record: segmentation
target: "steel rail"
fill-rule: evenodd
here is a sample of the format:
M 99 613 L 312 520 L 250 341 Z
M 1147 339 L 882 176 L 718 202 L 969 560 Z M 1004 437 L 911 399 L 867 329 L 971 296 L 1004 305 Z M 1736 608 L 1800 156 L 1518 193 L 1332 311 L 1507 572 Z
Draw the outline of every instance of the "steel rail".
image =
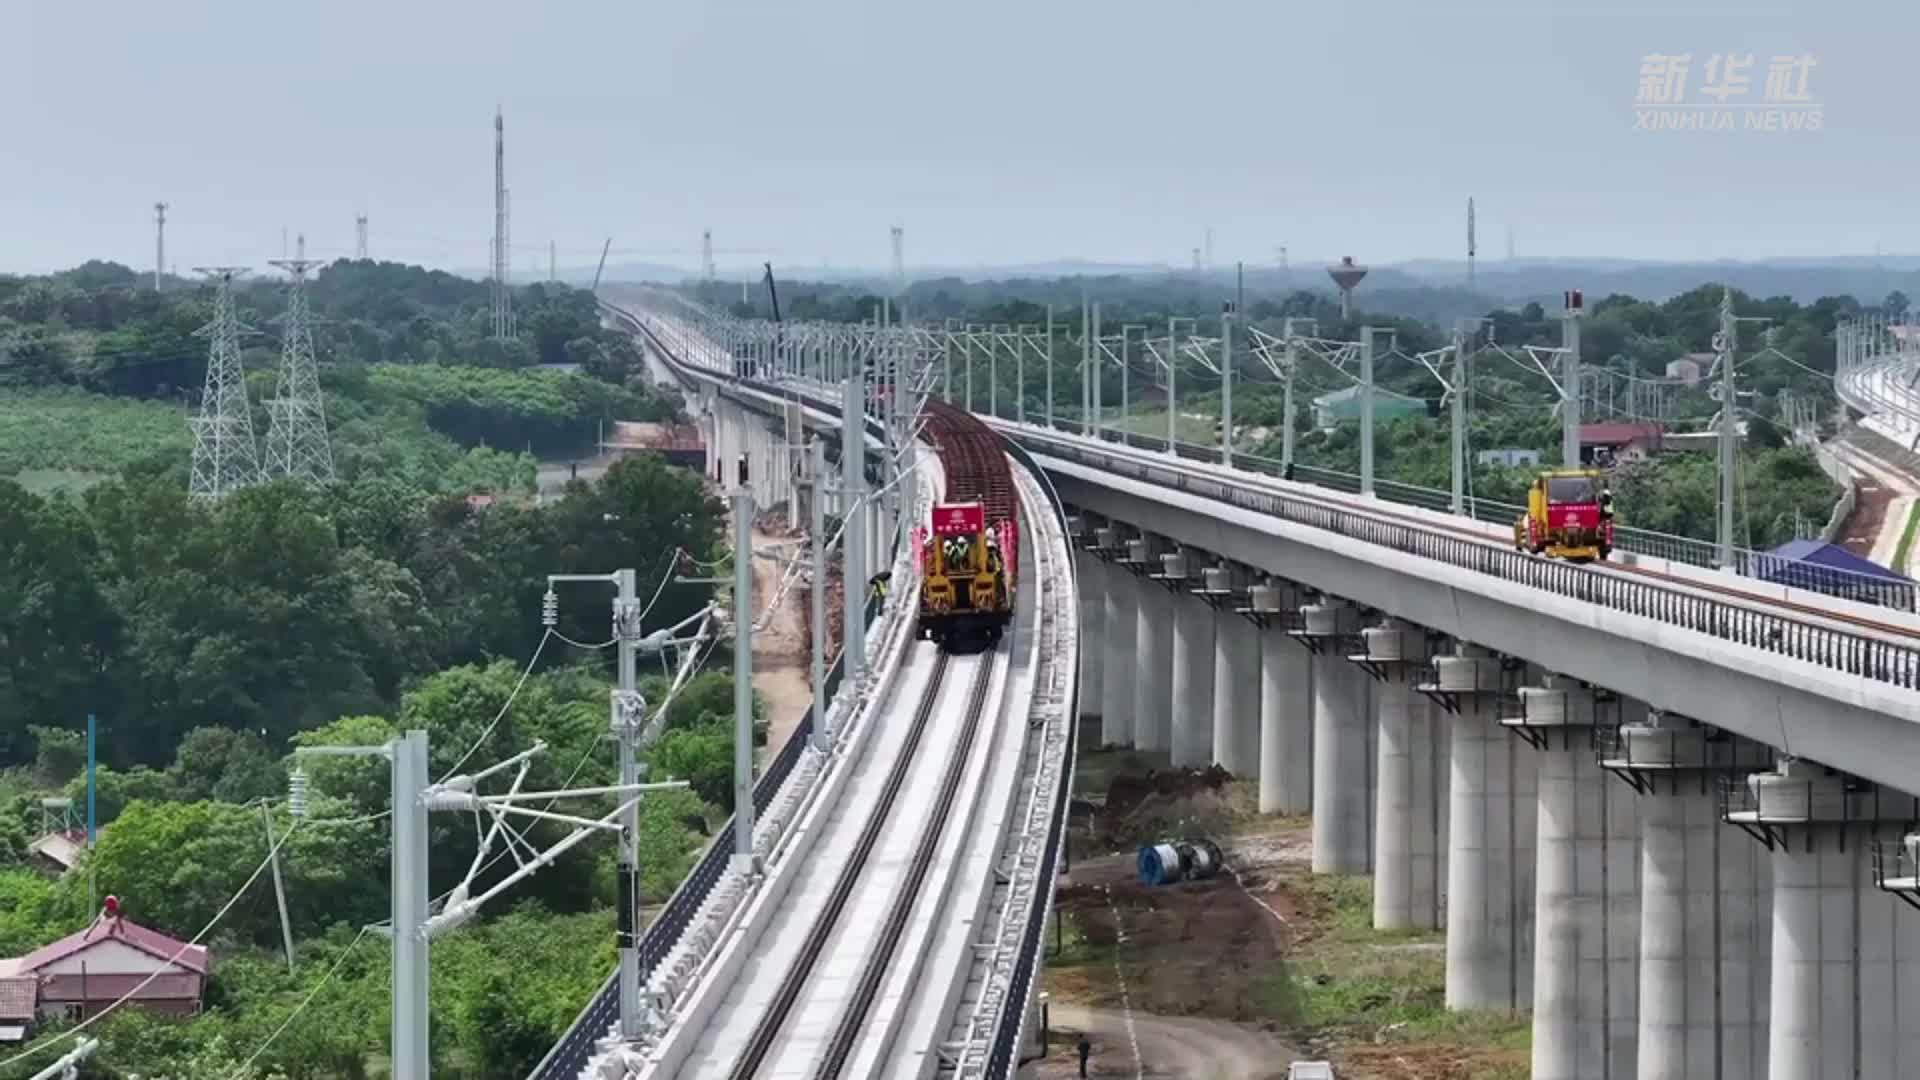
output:
M 995 663 L 984 663 L 969 696 L 964 727 L 904 881 L 898 890 L 853 991 L 853 997 L 843 1013 L 828 1044 L 824 1060 L 815 1075 L 822 1080 L 835 1080 L 845 1067 L 891 963 L 892 957 L 920 896 L 920 892 L 945 829 L 954 800 L 980 729 Z
M 749 1080 L 764 1065 L 810 978 L 814 967 L 839 924 L 839 919 L 866 869 L 865 864 L 892 814 L 892 809 L 918 755 L 919 748 L 941 695 L 951 655 L 940 651 L 931 677 L 915 710 L 907 736 L 876 803 L 838 875 L 825 905 L 813 920 L 799 952 L 728 1074 L 731 1080 Z M 982 664 L 969 700 L 977 702 L 992 670 L 992 663 Z

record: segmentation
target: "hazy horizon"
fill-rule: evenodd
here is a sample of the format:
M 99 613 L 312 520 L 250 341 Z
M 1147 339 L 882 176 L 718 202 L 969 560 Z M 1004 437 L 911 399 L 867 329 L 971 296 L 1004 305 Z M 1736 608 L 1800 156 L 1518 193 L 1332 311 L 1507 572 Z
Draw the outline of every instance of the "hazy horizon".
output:
M 22 163 L 0 195 L 1 270 L 45 272 L 97 257 L 152 267 L 154 201 L 167 201 L 169 263 L 261 263 L 281 255 L 283 226 L 320 258 L 352 254 L 354 215 L 369 215 L 371 256 L 470 272 L 484 266 L 492 220 L 492 112 L 504 109 L 517 280 L 545 276 L 550 240 L 563 268 L 591 267 L 611 234 L 614 262 L 698 267 L 701 229 L 711 226 L 721 267 L 886 268 L 889 225 L 904 225 L 908 266 L 957 269 L 1071 261 L 1187 266 L 1211 226 L 1214 263 L 1320 263 L 1346 253 L 1372 265 L 1464 257 L 1466 197 L 1476 198 L 1481 260 L 1498 264 L 1511 227 L 1519 256 L 1692 262 L 1920 252 L 1906 197 L 1907 105 L 1894 88 L 1920 9 L 1872 4 L 1698 3 L 1686 14 L 1644 2 L 1597 12 L 1565 1 L 1476 3 L 1444 14 L 1409 2 L 1297 10 L 1230 0 L 1168 8 L 1142 3 L 976 4 L 961 21 L 861 0 L 803 6 L 645 8 L 588 1 L 547 19 L 505 4 L 266 7 L 216 0 L 186 11 L 113 1 L 87 8 L 40 6 L 17 13 L 23 47 L 0 81 L 20 102 L 8 139 Z M 1687 101 L 1698 102 L 1710 55 L 1753 55 L 1746 97 L 1759 101 L 1771 56 L 1814 57 L 1805 86 L 1824 114 L 1821 131 L 1634 131 L 1647 54 L 1691 54 Z

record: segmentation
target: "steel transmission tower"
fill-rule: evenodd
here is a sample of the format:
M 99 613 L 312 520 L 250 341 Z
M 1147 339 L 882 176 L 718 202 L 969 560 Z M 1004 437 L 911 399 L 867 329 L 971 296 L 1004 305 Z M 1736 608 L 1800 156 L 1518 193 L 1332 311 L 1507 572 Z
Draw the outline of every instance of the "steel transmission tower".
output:
M 233 267 L 194 268 L 214 278 L 217 284 L 214 319 L 203 331 L 211 340 L 200 414 L 189 423 L 195 439 L 190 478 L 190 496 L 216 500 L 234 491 L 258 483 L 262 476 L 246 394 L 239 338 L 241 331 L 235 308 L 233 282 L 245 269 Z
M 306 289 L 308 271 L 322 262 L 303 258 L 273 261 L 292 275 L 286 320 L 282 362 L 275 397 L 268 402 L 271 422 L 267 438 L 265 476 L 271 479 L 286 477 L 314 487 L 330 485 L 335 478 L 311 334 Z
M 162 290 L 162 277 L 165 265 L 165 251 L 164 236 L 165 214 L 169 204 L 157 201 L 154 205 L 156 216 L 156 259 L 154 271 L 154 288 L 156 292 Z
M 510 222 L 509 199 L 504 170 L 504 125 L 502 113 L 497 108 L 495 122 L 495 184 L 496 206 L 493 252 L 492 321 L 493 336 L 501 341 L 515 336 L 509 279 L 510 273 Z

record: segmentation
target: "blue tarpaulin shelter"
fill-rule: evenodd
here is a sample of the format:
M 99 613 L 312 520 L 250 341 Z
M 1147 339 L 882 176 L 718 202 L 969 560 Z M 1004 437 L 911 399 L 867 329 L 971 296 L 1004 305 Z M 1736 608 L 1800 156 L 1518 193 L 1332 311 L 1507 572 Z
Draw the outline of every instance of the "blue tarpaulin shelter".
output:
M 1914 610 L 1915 584 L 1913 580 L 1834 544 L 1813 540 L 1794 540 L 1754 557 L 1753 576 L 1792 587 L 1804 588 L 1859 601 L 1908 610 Z

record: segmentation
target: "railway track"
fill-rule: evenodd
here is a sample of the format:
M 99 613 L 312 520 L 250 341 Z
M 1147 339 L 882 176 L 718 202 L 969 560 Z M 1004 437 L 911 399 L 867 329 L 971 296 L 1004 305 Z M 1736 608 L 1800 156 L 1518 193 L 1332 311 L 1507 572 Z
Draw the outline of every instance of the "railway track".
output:
M 728 1075 L 734 1080 L 746 1080 L 774 1062 L 775 1049 L 828 946 L 842 925 L 842 916 L 868 871 L 867 862 L 882 834 L 892 825 L 897 804 L 925 744 L 928 727 L 947 696 L 947 676 L 955 661 L 951 655 L 938 652 L 934 672 L 913 713 L 904 745 L 891 767 L 878 802 L 845 858 L 824 906 L 814 918 L 797 955 L 751 1033 Z M 996 651 L 982 654 L 966 691 L 964 719 L 954 752 L 943 773 L 923 831 L 904 876 L 870 947 L 852 992 L 853 997 L 834 1030 L 820 1076 L 839 1076 L 885 975 L 890 954 L 907 922 L 948 819 L 952 803 L 987 710 L 988 689 L 1002 656 Z
M 1514 551 L 1511 543 L 1490 533 L 1485 526 L 1465 521 L 1454 523 L 1405 511 L 1396 504 L 1346 494 L 1305 482 L 1259 482 L 1266 478 L 1256 472 L 1228 479 L 1214 475 L 1186 460 L 1156 462 L 1158 468 L 1177 469 L 1204 481 L 1222 484 L 1233 482 L 1249 483 L 1257 491 L 1306 501 L 1332 508 L 1459 539 L 1504 552 Z M 1586 572 L 1644 580 L 1668 588 L 1708 594 L 1775 613 L 1789 613 L 1833 624 L 1837 628 L 1870 632 L 1910 645 L 1920 645 L 1920 628 L 1773 596 L 1737 585 L 1708 581 L 1628 563 L 1602 562 L 1585 565 Z M 1088 449 L 1109 452 L 1122 449 L 1116 445 Z

